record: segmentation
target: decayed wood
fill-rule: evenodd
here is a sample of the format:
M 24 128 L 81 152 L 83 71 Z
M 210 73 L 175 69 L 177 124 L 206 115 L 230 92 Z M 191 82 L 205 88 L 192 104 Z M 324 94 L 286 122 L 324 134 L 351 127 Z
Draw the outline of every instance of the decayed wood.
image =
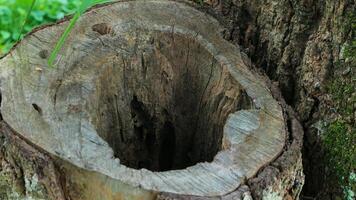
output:
M 169 195 L 233 198 L 234 193 L 244 193 L 240 186 L 277 157 L 282 151 L 286 138 L 285 120 L 281 107 L 271 94 L 264 80 L 246 66 L 238 48 L 224 40 L 221 34 L 222 28 L 215 19 L 182 3 L 167 1 L 139 1 L 119 2 L 91 10 L 82 16 L 57 59 L 55 68 L 51 69 L 46 65 L 48 54 L 68 23 L 67 21 L 31 33 L 10 53 L 0 60 L 1 101 L 1 113 L 5 122 L 24 138 L 51 155 L 64 174 L 69 185 L 65 193 L 75 199 L 155 199 L 158 193 Z

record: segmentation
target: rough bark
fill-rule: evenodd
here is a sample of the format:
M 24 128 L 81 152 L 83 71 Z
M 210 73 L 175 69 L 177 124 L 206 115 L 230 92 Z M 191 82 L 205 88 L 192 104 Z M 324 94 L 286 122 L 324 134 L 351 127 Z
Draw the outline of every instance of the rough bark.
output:
M 355 38 L 355 33 L 352 27 L 352 16 L 355 12 L 355 0 L 267 0 L 263 1 L 251 0 L 207 0 L 203 1 L 212 8 L 228 28 L 226 35 L 227 39 L 241 46 L 242 51 L 246 52 L 256 66 L 264 71 L 272 80 L 277 82 L 287 103 L 296 111 L 305 131 L 305 135 L 303 157 L 304 169 L 306 176 L 304 195 L 306 199 L 335 199 L 343 195 L 335 181 L 335 175 L 331 174 L 325 162 L 325 151 L 320 140 L 322 124 L 326 124 L 331 120 L 339 115 L 328 90 L 332 81 L 336 79 L 346 80 L 350 77 L 355 77 L 355 64 L 345 58 L 345 47 Z M 349 105 L 355 105 L 354 94 L 342 100 Z M 351 114 L 350 118 L 343 119 L 353 125 L 355 114 Z M 354 82 L 350 81 L 351 87 L 355 87 Z M 346 67 L 340 69 L 340 62 Z M 351 112 L 355 113 L 355 109 Z
M 61 53 L 54 69 L 47 69 L 46 57 L 68 21 L 34 31 L 1 60 L 1 102 L 3 146 L 3 171 L 10 171 L 3 176 L 5 192 L 1 193 L 4 199 L 22 198 L 47 199 L 271 199 L 298 198 L 303 182 L 301 159 L 302 129 L 291 108 L 287 106 L 275 85 L 257 71 L 246 56 L 235 46 L 223 39 L 224 30 L 214 18 L 192 8 L 186 3 L 159 1 L 130 1 L 116 3 L 93 9 L 82 16 Z

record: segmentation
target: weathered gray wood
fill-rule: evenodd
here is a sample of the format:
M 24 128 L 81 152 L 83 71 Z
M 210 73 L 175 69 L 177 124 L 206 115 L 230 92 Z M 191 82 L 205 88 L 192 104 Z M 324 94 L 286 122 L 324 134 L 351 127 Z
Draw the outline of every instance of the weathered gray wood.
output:
M 156 0 L 121 2 L 94 9 L 83 15 L 74 29 L 59 56 L 53 69 L 47 68 L 46 54 L 50 51 L 69 21 L 41 29 L 29 35 L 10 53 L 0 61 L 1 98 L 1 113 L 5 121 L 18 133 L 56 158 L 70 180 L 82 186 L 79 199 L 114 199 L 118 197 L 152 199 L 160 192 L 182 195 L 211 197 L 228 195 L 276 158 L 282 151 L 286 138 L 285 121 L 281 107 L 272 96 L 263 79 L 247 67 L 242 58 L 239 49 L 223 39 L 221 34 L 222 28 L 215 19 L 182 3 Z M 172 144 L 162 142 L 164 135 L 175 132 L 173 160 L 168 163 L 168 169 L 178 169 L 156 172 L 164 168 L 160 163 L 161 150 Z M 144 167 L 154 170 L 140 169 L 140 160 L 149 157 L 150 164 L 143 163 Z M 141 137 L 136 135 L 135 128 L 143 129 Z M 147 145 L 148 139 L 154 133 L 155 141 Z M 151 120 L 153 124 L 145 124 Z

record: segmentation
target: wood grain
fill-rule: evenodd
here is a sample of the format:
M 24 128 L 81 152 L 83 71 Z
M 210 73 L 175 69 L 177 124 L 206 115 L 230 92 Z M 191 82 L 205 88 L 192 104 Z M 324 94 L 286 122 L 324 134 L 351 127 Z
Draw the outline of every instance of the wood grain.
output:
M 276 158 L 282 151 L 286 138 L 283 110 L 271 94 L 262 78 L 243 63 L 239 49 L 223 39 L 220 33 L 223 29 L 215 19 L 183 3 L 157 0 L 139 1 L 119 2 L 91 10 L 82 16 L 66 42 L 55 63 L 55 69 L 48 69 L 44 52 L 50 51 L 68 23 L 67 21 L 31 33 L 9 54 L 0 60 L 1 113 L 5 121 L 17 132 L 30 141 L 65 163 L 69 179 L 87 184 L 82 190 L 83 196 L 93 193 L 101 194 L 105 192 L 134 198 L 149 193 L 146 199 L 154 198 L 154 194 L 161 192 L 183 195 L 203 196 L 208 197 L 223 196 L 234 191 L 248 179 L 256 175 L 258 171 Z M 166 135 L 175 132 L 173 143 Z M 99 175 L 103 183 L 92 179 Z M 139 169 L 143 166 L 152 170 Z M 174 144 L 174 149 L 166 148 Z

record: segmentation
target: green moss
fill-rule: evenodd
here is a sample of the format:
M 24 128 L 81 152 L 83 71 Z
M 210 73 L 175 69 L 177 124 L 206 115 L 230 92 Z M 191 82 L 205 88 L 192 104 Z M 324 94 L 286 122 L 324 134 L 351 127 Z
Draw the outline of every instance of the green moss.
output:
M 2 166 L 0 166 L 0 199 L 3 200 L 12 199 L 10 200 L 24 199 L 24 188 L 19 182 L 15 172 L 11 166 L 3 160 L 0 160 L 2 162 Z
M 327 87 L 327 91 L 331 98 L 331 107 L 333 111 L 331 122 L 326 126 L 325 133 L 322 138 L 324 147 L 326 151 L 326 161 L 330 170 L 338 177 L 340 185 L 344 190 L 344 198 L 348 200 L 355 198 L 356 184 L 355 171 L 356 173 L 356 129 L 355 125 L 356 83 L 355 73 L 356 65 L 356 15 L 352 13 L 347 16 L 345 24 L 346 28 L 350 34 L 349 40 L 343 45 L 341 59 L 336 61 L 334 64 L 334 73 L 330 82 Z
M 337 77 L 337 75 L 330 85 L 329 90 L 329 94 L 331 94 L 334 109 L 336 110 L 338 114 L 348 122 L 351 123 L 352 121 L 353 115 L 355 110 L 354 105 L 356 101 L 356 96 L 354 95 L 355 91 L 355 80 L 351 80 L 354 73 L 351 68 L 350 75 L 341 77 Z M 349 68 L 347 68 L 343 70 L 349 70 Z
M 356 165 L 356 134 L 355 127 L 341 119 L 338 119 L 327 126 L 323 141 L 324 146 L 327 152 L 326 160 L 329 167 L 332 172 L 338 177 L 340 186 L 343 188 L 345 196 L 344 195 L 345 199 L 352 199 L 355 197 L 356 185 L 356 179 L 351 176 L 355 173 Z
M 333 170 L 338 174 L 343 185 L 348 185 L 351 181 L 349 177 L 351 173 L 355 168 L 356 164 L 356 143 L 355 131 L 353 127 L 349 124 L 341 120 L 336 120 L 328 125 L 327 129 L 327 133 L 323 139 L 324 143 L 327 148 L 328 152 L 327 152 L 329 157 L 328 161 Z

